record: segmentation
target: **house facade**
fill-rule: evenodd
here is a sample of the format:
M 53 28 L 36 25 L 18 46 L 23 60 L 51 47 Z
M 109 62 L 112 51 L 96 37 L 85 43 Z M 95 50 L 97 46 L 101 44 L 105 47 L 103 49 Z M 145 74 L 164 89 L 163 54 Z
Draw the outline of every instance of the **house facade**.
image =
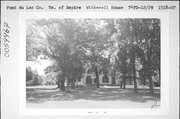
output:
M 117 77 L 111 75 L 107 75 L 105 76 L 104 74 L 100 74 L 99 77 L 99 84 L 102 85 L 100 84 L 113 85 L 119 85 L 120 83 L 120 81 L 120 80 L 122 80 Z M 80 79 L 79 84 L 84 85 L 96 84 L 97 82 L 96 78 L 94 74 L 84 74 L 82 78 Z
M 99 77 L 99 84 L 102 85 L 120 85 L 120 84 L 122 80 L 121 74 L 116 74 L 116 76 L 113 76 L 109 74 L 106 77 L 104 74 L 100 74 Z M 83 74 L 83 77 L 79 80 L 78 85 L 87 85 L 96 84 L 97 80 L 96 81 L 96 77 L 94 73 L 87 73 Z M 158 74 L 154 76 L 152 76 L 153 84 L 155 86 L 159 86 L 160 84 L 159 74 Z M 127 84 L 133 85 L 134 82 L 132 76 L 127 76 L 126 81 Z M 139 76 L 138 71 L 136 75 L 137 76 L 136 80 L 138 85 L 141 85 L 142 83 L 142 81 Z M 149 81 L 147 80 L 146 80 L 147 82 Z

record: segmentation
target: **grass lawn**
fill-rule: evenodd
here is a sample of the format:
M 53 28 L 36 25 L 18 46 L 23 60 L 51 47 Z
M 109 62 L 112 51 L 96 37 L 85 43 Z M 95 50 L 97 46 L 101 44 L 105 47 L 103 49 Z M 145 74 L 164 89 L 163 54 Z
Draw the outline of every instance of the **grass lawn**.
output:
M 146 88 L 139 88 L 138 93 L 134 93 L 134 91 L 132 87 L 128 87 L 127 89 L 120 89 L 119 86 L 101 86 L 100 88 L 96 88 L 96 86 L 84 86 L 77 88 L 70 93 L 63 92 L 56 88 L 58 86 L 32 86 L 26 88 L 26 92 L 27 108 L 151 108 L 154 104 L 156 99 L 157 100 L 159 105 L 160 95 L 160 91 L 159 89 L 155 89 L 155 93 L 154 94 L 150 94 L 148 89 Z

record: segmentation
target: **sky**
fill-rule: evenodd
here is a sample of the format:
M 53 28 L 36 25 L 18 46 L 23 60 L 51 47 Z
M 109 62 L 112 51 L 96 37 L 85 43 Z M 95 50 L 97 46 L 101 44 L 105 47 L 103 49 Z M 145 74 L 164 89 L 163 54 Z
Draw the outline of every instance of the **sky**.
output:
M 26 66 L 31 66 L 32 70 L 36 70 L 37 71 L 39 75 L 44 75 L 45 77 L 44 69 L 47 69 L 45 68 L 51 64 L 51 61 L 49 60 L 39 60 L 41 59 L 37 60 L 40 62 L 28 61 L 27 62 Z

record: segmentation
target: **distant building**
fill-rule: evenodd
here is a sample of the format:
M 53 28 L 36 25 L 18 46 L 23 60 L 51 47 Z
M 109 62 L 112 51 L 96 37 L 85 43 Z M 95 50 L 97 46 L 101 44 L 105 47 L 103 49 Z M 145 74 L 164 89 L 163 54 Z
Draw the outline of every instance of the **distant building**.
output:
M 100 75 L 99 73 L 99 84 L 107 84 L 112 85 L 110 84 L 115 85 L 119 85 L 120 84 L 120 80 L 118 76 L 113 76 L 109 74 L 108 73 L 106 77 L 105 75 L 101 73 Z M 79 80 L 79 84 L 84 85 L 92 84 L 96 84 L 97 82 L 97 81 L 96 77 L 94 73 L 90 73 L 88 72 L 82 75 L 84 76 Z

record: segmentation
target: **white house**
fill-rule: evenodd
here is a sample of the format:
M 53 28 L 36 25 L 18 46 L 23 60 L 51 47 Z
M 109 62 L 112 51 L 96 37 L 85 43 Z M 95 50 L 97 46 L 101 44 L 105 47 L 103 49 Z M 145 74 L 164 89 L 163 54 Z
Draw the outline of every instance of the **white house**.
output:
M 119 85 L 120 83 L 120 79 L 117 78 L 119 77 L 114 77 L 110 75 L 107 75 L 107 77 L 104 77 L 104 74 L 100 74 L 99 77 L 99 84 L 103 84 L 114 85 Z M 96 84 L 96 78 L 95 74 L 91 73 L 91 74 L 84 73 L 86 74 L 83 74 L 83 76 L 79 82 L 79 84 L 84 85 L 92 84 Z

